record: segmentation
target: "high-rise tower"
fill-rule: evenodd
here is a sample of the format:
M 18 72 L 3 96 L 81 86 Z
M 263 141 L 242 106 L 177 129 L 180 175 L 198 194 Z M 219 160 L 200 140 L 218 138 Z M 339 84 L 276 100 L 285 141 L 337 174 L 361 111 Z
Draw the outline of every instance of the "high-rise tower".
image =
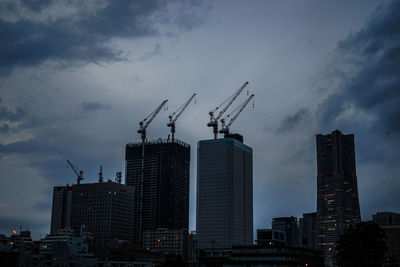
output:
M 330 134 L 325 135 L 319 134 L 316 137 L 317 151 L 317 167 L 318 171 L 317 186 L 317 248 L 323 251 L 329 260 L 334 257 L 336 243 L 339 239 L 340 235 L 344 233 L 345 228 L 353 224 L 360 222 L 360 211 L 357 184 L 357 180 L 355 159 L 354 134 L 344 135 L 337 129 Z
M 197 194 L 197 228 L 198 248 L 202 249 L 207 248 L 230 248 L 235 245 L 253 245 L 253 180 L 252 157 L 252 148 L 244 144 L 241 135 L 226 135 L 226 138 L 198 141 Z
M 189 217 L 189 190 L 190 168 L 190 146 L 182 141 L 176 140 L 173 142 L 159 139 L 158 141 L 145 142 L 143 185 L 143 193 L 140 192 L 140 188 L 142 161 L 142 143 L 126 144 L 126 184 L 133 187 L 135 190 L 134 197 L 135 199 L 133 208 L 134 212 L 134 227 L 133 231 L 136 244 L 141 245 L 144 231 L 160 228 L 177 229 L 188 229 Z

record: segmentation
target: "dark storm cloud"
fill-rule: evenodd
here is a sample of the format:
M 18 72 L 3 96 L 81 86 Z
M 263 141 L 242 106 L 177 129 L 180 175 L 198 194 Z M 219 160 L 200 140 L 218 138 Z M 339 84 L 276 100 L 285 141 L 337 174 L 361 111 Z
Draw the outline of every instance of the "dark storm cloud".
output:
M 2 107 L 2 99 L 0 96 L 0 121 L 18 121 L 25 117 L 26 116 L 26 112 L 24 108 L 20 107 L 17 107 L 15 111 L 13 111 L 5 107 Z
M 66 17 L 59 17 L 53 21 L 33 20 L 28 17 L 23 17 L 14 22 L 6 20 L 0 18 L 0 34 L 4 37 L 0 43 L 0 74 L 9 74 L 16 66 L 31 66 L 39 64 L 49 59 L 67 62 L 95 63 L 101 61 L 125 60 L 123 52 L 113 48 L 110 43 L 112 38 L 132 38 L 155 35 L 159 33 L 156 25 L 162 21 L 168 21 L 169 16 L 185 16 L 185 13 L 179 14 L 170 14 L 167 8 L 167 2 L 159 0 L 137 0 L 135 1 L 108 1 L 106 6 L 87 14 L 76 13 Z M 32 8 L 34 5 L 33 11 L 37 13 L 52 2 L 55 6 L 58 2 L 44 1 L 25 1 L 25 5 Z M 13 12 L 17 13 L 18 3 L 4 5 L 0 5 L 1 11 Z M 82 4 L 78 1 L 75 7 L 79 10 Z M 179 19 L 175 19 L 173 23 L 179 23 Z
M 277 131 L 280 132 L 284 132 L 292 130 L 299 125 L 302 124 L 310 117 L 311 113 L 307 108 L 303 108 L 299 110 L 293 115 L 291 115 L 287 116 L 281 124 Z
M 341 116 L 350 111 L 361 111 L 375 118 L 372 125 L 373 129 L 385 135 L 400 135 L 400 27 L 400 1 L 394 1 L 389 5 L 378 9 L 372 17 L 367 26 L 356 33 L 352 34 L 338 45 L 339 59 L 340 64 L 351 64 L 352 71 L 348 78 L 342 81 L 343 85 L 339 91 L 329 96 L 319 107 L 320 121 L 323 126 L 331 125 L 340 126 L 340 124 L 348 122 L 352 123 L 361 124 L 366 122 L 356 121 L 356 118 L 350 117 L 343 120 Z
M 94 112 L 101 110 L 106 110 L 111 108 L 109 105 L 105 105 L 98 102 L 83 102 L 81 105 L 81 107 L 83 111 Z
M 10 130 L 10 128 L 8 124 L 4 124 L 0 126 L 0 133 L 5 134 L 3 133 L 8 133 Z

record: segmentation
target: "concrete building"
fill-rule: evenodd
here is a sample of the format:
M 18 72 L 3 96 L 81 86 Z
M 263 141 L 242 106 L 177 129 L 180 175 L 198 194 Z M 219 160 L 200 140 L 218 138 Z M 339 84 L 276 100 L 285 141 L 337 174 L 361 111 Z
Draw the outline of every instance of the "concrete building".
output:
M 285 233 L 284 231 L 275 230 L 269 229 L 257 229 L 257 236 L 256 243 L 259 245 L 263 245 L 282 244 L 287 244 Z
M 317 182 L 317 248 L 324 251 L 328 264 L 334 260 L 336 243 L 339 239 L 339 236 L 344 233 L 345 228 L 353 224 L 360 222 L 360 212 L 357 183 L 354 141 L 354 134 L 343 135 L 340 131 L 336 130 L 331 133 L 326 135 L 320 134 L 316 135 L 317 154 L 317 167 L 318 171 Z
M 213 248 L 230 248 L 236 245 L 253 245 L 253 181 L 252 148 L 244 144 L 241 135 L 232 135 L 222 139 L 204 140 L 198 142 L 197 186 L 197 228 L 196 232 L 198 240 L 198 249 Z
M 132 240 L 133 224 L 134 189 L 130 186 L 116 183 L 110 180 L 108 182 L 100 183 L 92 183 L 73 185 L 72 190 L 71 227 L 76 234 L 82 235 L 83 230 L 92 233 L 95 239 L 113 239 Z
M 53 190 L 52 216 L 51 219 L 51 227 L 50 234 L 55 235 L 61 229 L 65 229 L 71 227 L 71 215 L 72 193 L 72 187 L 67 184 L 66 186 L 55 186 Z
M 400 215 L 399 213 L 387 212 L 377 212 L 377 213 L 373 215 L 373 222 L 381 226 L 400 225 Z
M 144 231 L 160 228 L 166 228 L 172 230 L 188 229 L 189 219 L 189 193 L 190 171 L 190 145 L 178 140 L 172 142 L 161 139 L 145 143 L 144 156 L 143 190 L 141 199 L 141 184 L 142 152 L 142 144 L 138 143 L 126 144 L 126 184 L 135 188 L 135 202 L 133 207 L 134 213 L 134 240 L 136 244 L 142 245 L 142 236 Z
M 317 215 L 316 211 L 311 213 L 304 213 L 302 218 L 299 219 L 299 245 L 310 249 L 316 249 L 317 227 L 316 223 L 317 219 Z
M 147 230 L 145 231 L 143 241 L 145 249 L 151 252 L 155 252 L 160 253 L 167 255 L 174 255 L 181 256 L 185 261 L 188 257 L 188 242 L 189 234 L 186 229 L 182 229 L 178 230 L 163 228 L 157 228 L 159 229 Z
M 292 216 L 290 217 L 281 217 L 273 218 L 272 221 L 272 230 L 281 231 L 285 233 L 286 241 L 287 245 L 290 246 L 297 246 L 299 245 L 298 236 L 298 225 L 297 218 Z

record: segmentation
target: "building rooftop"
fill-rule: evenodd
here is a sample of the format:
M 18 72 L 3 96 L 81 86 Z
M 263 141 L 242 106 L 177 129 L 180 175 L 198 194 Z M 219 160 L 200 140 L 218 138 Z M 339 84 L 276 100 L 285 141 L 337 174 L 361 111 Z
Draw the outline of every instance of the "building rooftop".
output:
M 152 140 L 148 141 L 146 140 L 145 144 L 162 144 L 171 143 L 176 143 L 185 147 L 190 147 L 190 145 L 178 139 L 175 139 L 174 142 L 171 141 L 173 140 L 160 138 L 156 140 Z M 128 143 L 127 146 L 141 146 L 142 144 L 142 142 L 136 142 L 132 143 Z

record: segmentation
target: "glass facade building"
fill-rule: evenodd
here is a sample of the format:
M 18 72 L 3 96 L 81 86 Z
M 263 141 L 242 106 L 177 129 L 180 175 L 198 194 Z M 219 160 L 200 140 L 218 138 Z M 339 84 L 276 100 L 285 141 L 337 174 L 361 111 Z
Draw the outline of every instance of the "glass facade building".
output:
M 240 138 L 221 138 L 223 139 L 204 140 L 198 142 L 197 183 L 197 214 L 196 218 L 198 245 L 198 249 L 211 248 L 230 248 L 236 245 L 253 245 L 253 181 L 252 148 L 242 143 Z
M 188 229 L 189 219 L 189 193 L 190 171 L 190 145 L 179 140 L 171 141 L 160 139 L 156 141 L 145 142 L 144 159 L 143 190 L 142 200 L 140 188 L 142 161 L 142 143 L 131 143 L 126 145 L 126 184 L 134 188 L 134 193 L 135 203 L 133 207 L 134 213 L 134 240 L 138 245 L 142 245 L 143 233 L 148 230 L 153 230 L 158 228 L 177 229 Z M 141 200 L 142 202 L 142 215 L 140 210 Z

